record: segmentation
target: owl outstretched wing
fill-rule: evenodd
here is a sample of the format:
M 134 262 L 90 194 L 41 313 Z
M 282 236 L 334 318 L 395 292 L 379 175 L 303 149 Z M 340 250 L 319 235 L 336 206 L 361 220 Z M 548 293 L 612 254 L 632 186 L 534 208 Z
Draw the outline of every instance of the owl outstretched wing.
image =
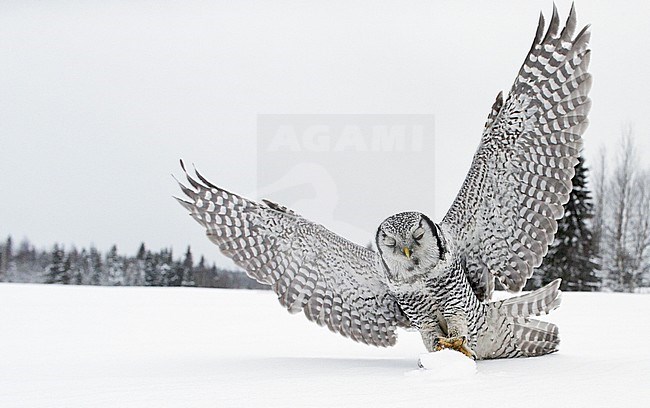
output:
M 468 278 L 480 299 L 489 298 L 493 289 L 495 276 L 511 291 L 521 290 L 535 268 L 540 265 L 557 230 L 557 220 L 563 216 L 563 206 L 568 200 L 582 142 L 581 137 L 587 126 L 587 117 L 591 103 L 588 95 L 592 81 L 588 69 L 590 54 L 588 43 L 590 35 L 588 26 L 574 36 L 576 25 L 575 12 L 573 8 L 562 31 L 555 6 L 548 30 L 544 33 L 545 19 L 541 16 L 532 46 L 505 101 L 499 93 L 487 120 L 481 141 L 464 184 L 443 220 L 443 224 L 451 234 L 467 267 Z
M 356 341 L 377 346 L 390 346 L 396 342 L 396 326 L 409 326 L 408 320 L 403 314 L 396 301 L 378 275 L 378 254 L 344 239 L 320 225 L 311 222 L 282 206 L 265 200 L 261 204 L 241 197 L 211 184 L 195 170 L 198 180 L 190 176 L 181 161 L 182 167 L 191 189 L 178 182 L 188 201 L 176 198 L 206 230 L 208 238 L 227 256 L 259 282 L 270 285 L 277 295 L 280 303 L 292 313 L 303 311 L 308 319 Z

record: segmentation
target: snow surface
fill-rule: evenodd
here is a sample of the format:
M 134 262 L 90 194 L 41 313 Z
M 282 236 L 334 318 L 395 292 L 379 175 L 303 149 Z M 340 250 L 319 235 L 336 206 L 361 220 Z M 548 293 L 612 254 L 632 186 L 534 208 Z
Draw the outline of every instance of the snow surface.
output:
M 186 288 L 112 288 L 42 285 L 0 284 L 0 407 L 288 407 L 337 407 L 466 406 L 478 403 L 483 407 L 600 407 L 647 406 L 650 395 L 650 349 L 646 343 L 650 335 L 650 295 L 564 293 L 563 305 L 548 318 L 560 325 L 562 340 L 560 353 L 538 358 L 476 362 L 476 374 L 459 375 L 458 367 L 447 367 L 448 375 L 416 368 L 419 355 L 425 352 L 417 332 L 401 332 L 398 344 L 394 348 L 378 349 L 353 342 L 281 309 L 272 292 Z
M 462 354 L 453 350 L 445 349 L 437 352 L 420 354 L 419 362 L 423 369 L 425 369 L 430 379 L 449 381 L 449 380 L 468 379 L 472 375 L 476 373 L 476 362 Z

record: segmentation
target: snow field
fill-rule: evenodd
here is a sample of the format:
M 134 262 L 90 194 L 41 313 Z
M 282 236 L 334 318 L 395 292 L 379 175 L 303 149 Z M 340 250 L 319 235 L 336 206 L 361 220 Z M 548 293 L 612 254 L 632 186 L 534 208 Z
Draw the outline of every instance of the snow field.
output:
M 564 293 L 562 306 L 547 317 L 559 325 L 562 341 L 559 353 L 538 358 L 473 362 L 451 352 L 424 357 L 428 370 L 417 369 L 417 360 L 425 351 L 417 332 L 400 332 L 396 347 L 379 349 L 352 342 L 312 323 L 300 315 L 290 316 L 276 301 L 273 292 L 187 288 L 84 287 L 49 285 L 0 284 L 0 407 L 157 407 L 386 407 L 427 405 L 448 406 L 480 403 L 482 407 L 564 407 L 644 407 L 650 397 L 650 349 L 643 344 L 650 335 L 650 296 L 626 294 Z

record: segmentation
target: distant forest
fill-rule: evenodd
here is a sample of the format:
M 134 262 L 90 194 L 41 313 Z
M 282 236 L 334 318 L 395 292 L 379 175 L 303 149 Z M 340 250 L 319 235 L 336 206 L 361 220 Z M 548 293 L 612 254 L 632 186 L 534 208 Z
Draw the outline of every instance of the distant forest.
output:
M 56 244 L 51 251 L 36 250 L 28 240 L 21 241 L 18 245 L 14 244 L 12 237 L 8 237 L 0 246 L 0 282 L 43 283 L 52 283 L 76 285 L 120 286 L 180 286 L 252 289 L 269 289 L 268 286 L 260 284 L 242 272 L 222 269 L 213 264 L 208 264 L 203 256 L 196 262 L 189 246 L 182 258 L 174 258 L 171 250 L 166 249 L 156 252 L 146 249 L 144 242 L 134 256 L 119 254 L 115 245 L 105 255 L 93 247 L 79 250 L 75 248 L 66 251 L 63 246 Z

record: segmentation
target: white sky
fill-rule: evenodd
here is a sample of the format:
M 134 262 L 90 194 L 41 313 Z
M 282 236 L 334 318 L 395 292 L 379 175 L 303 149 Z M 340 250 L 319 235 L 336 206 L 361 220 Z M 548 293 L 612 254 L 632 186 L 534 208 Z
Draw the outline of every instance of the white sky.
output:
M 477 145 L 485 119 L 498 90 L 508 90 L 532 41 L 540 9 L 550 18 L 552 1 L 494 1 L 490 2 L 438 1 L 185 1 L 2 1 L 0 7 L 0 236 L 27 237 L 41 248 L 60 242 L 104 249 L 116 242 L 121 252 L 134 253 L 142 240 L 153 249 L 172 246 L 177 253 L 190 243 L 196 253 L 221 261 L 199 227 L 171 197 L 178 191 L 169 173 L 179 174 L 178 158 L 194 163 L 213 182 L 235 192 L 256 196 L 258 162 L 257 158 L 257 114 L 426 114 L 435 116 L 434 193 L 429 215 L 440 220 L 458 190 Z M 577 1 L 578 25 L 592 24 L 593 107 L 585 140 L 588 161 L 602 144 L 612 150 L 624 123 L 633 123 L 641 152 L 649 149 L 650 86 L 647 79 L 650 50 L 647 2 Z M 347 236 L 363 244 L 381 220 L 367 206 L 380 206 L 394 181 L 363 179 L 367 199 L 357 205 L 358 228 Z M 416 194 L 423 187 L 413 183 L 413 195 L 406 197 L 402 208 L 380 209 L 384 216 L 408 208 L 422 208 Z M 323 222 L 317 208 L 295 209 L 313 220 Z M 357 176 L 355 163 L 342 163 L 336 172 Z M 571 2 L 557 1 L 561 17 L 566 18 Z M 398 169 L 410 162 L 408 158 L 388 163 Z

